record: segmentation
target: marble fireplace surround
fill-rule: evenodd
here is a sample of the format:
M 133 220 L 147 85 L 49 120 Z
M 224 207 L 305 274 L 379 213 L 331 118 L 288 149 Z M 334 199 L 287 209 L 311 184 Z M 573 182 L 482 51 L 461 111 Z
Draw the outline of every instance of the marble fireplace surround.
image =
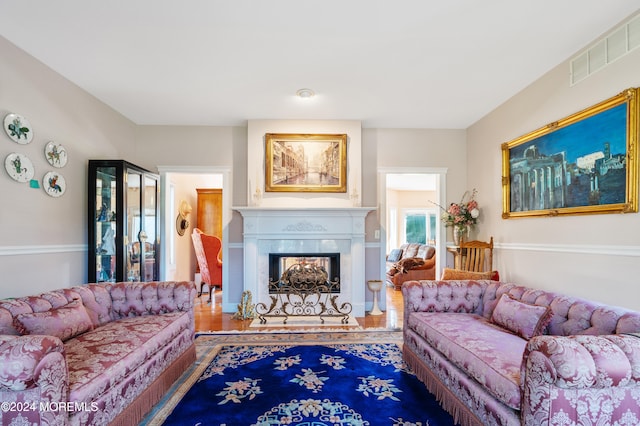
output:
M 350 302 L 353 307 L 352 314 L 357 317 L 365 316 L 365 216 L 375 208 L 364 207 L 344 208 L 280 208 L 234 207 L 243 217 L 244 269 L 244 290 L 251 291 L 254 303 L 269 303 L 268 283 L 269 279 L 269 253 L 340 253 L 340 295 L 337 302 Z

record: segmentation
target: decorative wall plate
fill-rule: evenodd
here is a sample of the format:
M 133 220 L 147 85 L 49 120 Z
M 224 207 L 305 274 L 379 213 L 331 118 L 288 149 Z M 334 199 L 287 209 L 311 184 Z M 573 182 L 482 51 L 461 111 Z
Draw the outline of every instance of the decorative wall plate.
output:
M 35 172 L 34 167 L 30 159 L 23 154 L 15 153 L 10 153 L 5 160 L 5 168 L 10 177 L 19 182 L 26 182 L 32 179 Z
M 57 144 L 53 141 L 49 141 L 45 146 L 45 156 L 50 165 L 54 167 L 61 168 L 65 166 L 67 162 L 67 155 L 66 150 L 62 144 Z
M 45 174 L 42 182 L 43 188 L 47 194 L 53 197 L 59 197 L 65 193 L 66 189 L 66 183 L 64 177 L 60 173 L 51 171 Z
M 4 129 L 8 136 L 15 142 L 21 144 L 27 144 L 31 142 L 33 138 L 33 131 L 30 124 L 26 118 L 17 114 L 9 113 L 4 117 Z

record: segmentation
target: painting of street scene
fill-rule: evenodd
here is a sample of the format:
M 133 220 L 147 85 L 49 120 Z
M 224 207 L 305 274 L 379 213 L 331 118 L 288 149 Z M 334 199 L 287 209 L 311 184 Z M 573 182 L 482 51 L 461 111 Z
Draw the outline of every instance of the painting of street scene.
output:
M 575 209 L 569 213 L 585 213 L 585 207 L 616 205 L 625 206 L 628 201 L 628 176 L 627 139 L 629 102 L 624 102 L 582 119 L 558 128 L 533 139 L 514 143 L 502 153 L 508 152 L 508 180 L 509 210 L 505 212 L 507 217 L 513 213 L 549 210 L 555 214 L 563 213 L 561 209 Z
M 265 191 L 270 192 L 292 191 L 301 192 L 346 192 L 346 135 L 308 135 L 266 134 L 266 180 Z

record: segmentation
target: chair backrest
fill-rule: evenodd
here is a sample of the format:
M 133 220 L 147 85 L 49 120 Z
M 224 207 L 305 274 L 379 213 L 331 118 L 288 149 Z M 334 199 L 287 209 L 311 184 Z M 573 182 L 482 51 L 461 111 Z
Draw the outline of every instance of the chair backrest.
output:
M 192 235 L 193 244 L 201 275 L 202 281 L 210 285 L 219 285 L 223 282 L 221 278 L 222 272 L 222 263 L 219 257 L 221 250 L 221 240 L 216 236 L 205 234 L 199 228 L 194 228 Z
M 485 272 L 492 271 L 492 261 L 493 239 L 492 236 L 489 242 L 485 242 L 476 240 L 472 241 L 462 241 L 460 244 L 460 251 L 462 256 L 461 269 L 468 271 L 479 272 Z

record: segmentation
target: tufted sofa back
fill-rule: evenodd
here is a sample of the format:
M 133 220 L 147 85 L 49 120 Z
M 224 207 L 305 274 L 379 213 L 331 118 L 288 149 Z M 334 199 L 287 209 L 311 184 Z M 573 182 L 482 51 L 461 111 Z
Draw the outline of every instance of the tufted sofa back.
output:
M 474 313 L 490 319 L 498 301 L 505 293 L 518 300 L 531 304 L 550 307 L 553 313 L 552 319 L 543 334 L 564 336 L 575 335 L 598 335 L 628 333 L 640 333 L 640 312 L 581 299 L 547 291 L 520 286 L 510 283 L 486 280 L 456 280 L 438 281 L 424 280 L 405 282 L 402 289 L 404 298 L 405 327 L 409 312 L 449 312 Z
M 504 283 L 487 281 L 482 300 L 483 316 L 490 319 L 494 308 L 502 294 L 506 293 L 515 299 L 531 304 L 551 307 L 553 316 L 544 334 L 567 336 L 584 334 L 596 335 L 640 332 L 640 312 L 581 299 L 547 291 L 520 286 L 510 283 Z
M 13 325 L 13 318 L 21 313 L 43 312 L 63 306 L 75 299 L 81 299 L 94 327 L 128 316 L 137 315 L 156 314 L 169 311 L 169 309 L 188 310 L 193 317 L 192 302 L 196 292 L 192 282 L 147 282 L 145 283 L 118 283 L 90 284 L 52 291 L 33 296 L 29 296 L 13 299 L 0 300 L 0 335 L 16 335 L 20 334 Z
M 401 245 L 400 249 L 402 250 L 402 259 L 415 257 L 422 258 L 426 260 L 431 259 L 435 255 L 436 251 L 434 246 L 429 245 L 425 244 L 411 243 L 406 243 Z

